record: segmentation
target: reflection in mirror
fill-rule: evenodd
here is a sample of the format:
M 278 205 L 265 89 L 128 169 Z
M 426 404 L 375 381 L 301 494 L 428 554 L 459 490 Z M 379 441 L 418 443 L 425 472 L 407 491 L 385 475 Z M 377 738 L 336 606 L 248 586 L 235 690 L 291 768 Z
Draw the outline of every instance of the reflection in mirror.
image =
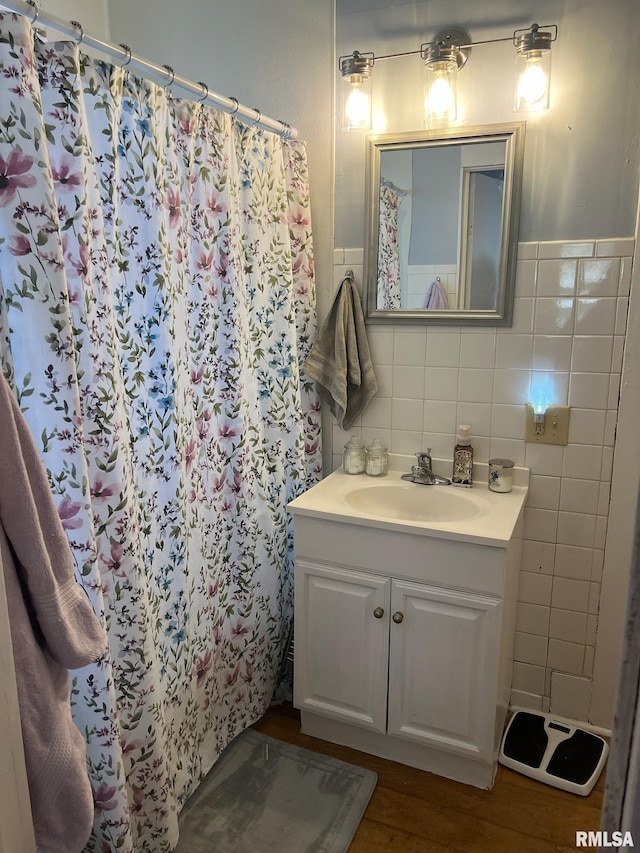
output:
M 505 325 L 510 324 L 523 146 L 523 124 L 447 131 L 438 137 L 417 133 L 369 137 L 367 191 L 367 238 L 365 269 L 367 320 L 378 322 L 416 321 Z

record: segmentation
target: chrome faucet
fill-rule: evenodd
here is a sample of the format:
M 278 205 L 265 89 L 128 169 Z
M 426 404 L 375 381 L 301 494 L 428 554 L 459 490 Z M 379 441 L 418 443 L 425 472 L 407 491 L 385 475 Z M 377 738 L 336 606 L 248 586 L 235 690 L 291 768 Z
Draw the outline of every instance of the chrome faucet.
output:
M 417 452 L 415 455 L 417 459 L 417 464 L 412 466 L 410 473 L 405 474 L 400 478 L 414 483 L 424 485 L 450 485 L 452 481 L 447 478 L 435 474 L 432 469 L 432 463 L 431 450 L 430 448 L 425 452 Z

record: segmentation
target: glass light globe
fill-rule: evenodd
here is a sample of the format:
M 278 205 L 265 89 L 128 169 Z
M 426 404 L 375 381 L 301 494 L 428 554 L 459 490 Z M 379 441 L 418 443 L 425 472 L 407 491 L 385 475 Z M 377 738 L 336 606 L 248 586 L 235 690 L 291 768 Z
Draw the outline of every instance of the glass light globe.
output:
M 520 103 L 525 102 L 530 109 L 543 108 L 546 106 L 547 82 L 547 78 L 539 62 L 535 60 L 531 60 L 520 77 L 518 85 L 518 99 Z
M 356 84 L 351 84 L 351 90 L 346 101 L 345 112 L 350 128 L 368 128 L 370 125 L 370 119 L 371 111 L 370 98 L 367 93 L 363 92 L 360 86 Z

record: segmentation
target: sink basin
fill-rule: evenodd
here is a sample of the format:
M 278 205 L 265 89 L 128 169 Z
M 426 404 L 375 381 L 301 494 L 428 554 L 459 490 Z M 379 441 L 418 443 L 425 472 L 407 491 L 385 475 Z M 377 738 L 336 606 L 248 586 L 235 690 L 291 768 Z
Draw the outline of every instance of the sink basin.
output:
M 306 516 L 373 528 L 500 547 L 510 542 L 521 515 L 528 488 L 528 470 L 517 469 L 523 485 L 515 483 L 511 493 L 498 494 L 487 489 L 488 465 L 479 462 L 475 469 L 476 480 L 472 489 L 448 485 L 427 486 L 403 480 L 401 475 L 412 467 L 413 457 L 391 454 L 388 475 L 379 478 L 349 475 L 342 470 L 335 471 L 288 505 L 295 517 Z M 451 460 L 436 460 L 435 474 L 443 475 L 451 470 Z
M 388 519 L 403 519 L 411 521 L 436 522 L 467 521 L 478 517 L 484 514 L 483 507 L 470 491 L 448 486 L 426 486 L 413 484 L 384 483 L 354 489 L 345 494 L 345 501 L 357 511 Z

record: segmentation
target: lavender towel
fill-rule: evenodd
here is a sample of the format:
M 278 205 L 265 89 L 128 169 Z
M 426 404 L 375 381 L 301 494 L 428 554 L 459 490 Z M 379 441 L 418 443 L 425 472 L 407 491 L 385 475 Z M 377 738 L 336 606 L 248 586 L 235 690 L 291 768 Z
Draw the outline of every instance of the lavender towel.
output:
M 28 426 L 4 376 L 0 372 L 0 554 L 6 588 L 24 748 L 36 842 L 41 853 L 81 853 L 90 836 L 94 813 L 92 790 L 86 770 L 86 743 L 71 717 L 69 670 L 94 662 L 106 649 L 106 638 L 84 591 L 75 581 L 73 556 L 52 496 L 45 471 Z
M 431 284 L 427 293 L 423 304 L 423 308 L 429 310 L 448 310 L 448 301 L 446 292 L 438 281 L 434 280 Z

